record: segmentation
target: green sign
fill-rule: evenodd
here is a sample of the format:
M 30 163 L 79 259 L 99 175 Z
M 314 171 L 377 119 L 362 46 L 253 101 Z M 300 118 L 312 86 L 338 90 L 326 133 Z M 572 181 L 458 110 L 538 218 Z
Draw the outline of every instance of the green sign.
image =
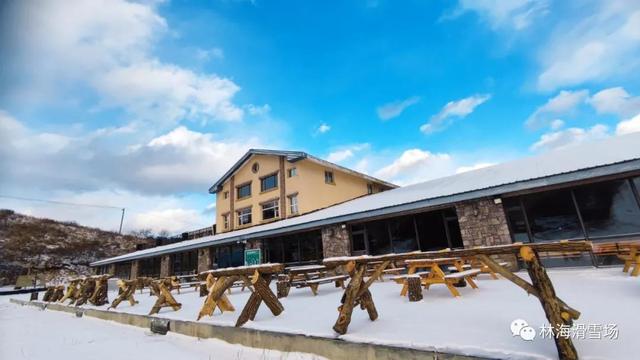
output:
M 261 250 L 259 249 L 246 249 L 244 253 L 244 258 L 245 266 L 253 265 L 257 265 L 261 264 Z

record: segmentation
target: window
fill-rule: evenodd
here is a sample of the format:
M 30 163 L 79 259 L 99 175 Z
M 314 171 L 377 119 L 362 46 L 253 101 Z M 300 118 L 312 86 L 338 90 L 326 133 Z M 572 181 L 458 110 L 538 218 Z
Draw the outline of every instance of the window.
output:
M 259 163 L 255 162 L 256 163 L 253 163 L 252 167 L 252 171 L 253 173 L 257 173 L 259 170 Z
M 525 215 L 521 205 L 521 202 L 519 198 L 508 198 L 503 200 L 503 205 L 506 216 L 509 222 L 512 241 L 517 242 L 528 242 L 530 241 L 528 233 Z
M 224 191 L 223 195 L 224 199 L 228 199 L 229 195 L 229 191 Z
M 607 182 L 578 187 L 574 191 L 585 229 L 589 237 L 596 237 L 640 233 L 640 210 L 632 189 L 630 183 L 626 180 L 616 180 Z
M 244 184 L 237 187 L 237 198 L 240 199 L 245 198 L 251 196 L 251 183 L 246 183 L 248 184 Z
M 324 173 L 325 179 L 325 183 L 330 184 L 335 184 L 334 179 L 334 175 L 332 171 L 325 171 Z
M 290 213 L 293 214 L 298 214 L 299 210 L 298 205 L 298 200 L 297 195 L 290 195 L 289 197 Z
M 261 192 L 263 192 L 278 187 L 278 184 L 277 173 L 261 178 Z
M 313 262 L 320 260 L 323 256 L 322 245 L 322 237 L 320 231 L 310 231 L 266 239 L 262 240 L 266 250 L 266 262 L 286 263 Z
M 547 241 L 554 240 L 575 239 L 584 237 L 570 190 L 558 190 L 547 192 L 528 195 L 523 198 L 524 207 L 529 220 L 533 241 Z
M 389 231 L 392 243 L 393 252 L 400 253 L 414 251 L 418 249 L 418 245 L 416 239 L 416 233 L 413 218 L 412 216 L 395 217 L 388 220 Z
M 228 229 L 229 227 L 229 214 L 223 214 L 222 217 L 223 221 L 223 225 L 224 229 Z
M 295 167 L 288 169 L 287 173 L 288 175 L 288 177 L 292 177 L 297 176 L 297 168 Z
M 433 211 L 416 214 L 415 217 L 416 224 L 420 246 L 421 251 L 438 250 L 450 247 L 446 229 L 442 214 L 440 211 Z
M 376 255 L 387 254 L 392 252 L 391 244 L 387 227 L 386 220 L 376 221 L 370 222 L 365 225 L 367 233 L 367 239 L 369 243 L 369 250 L 372 255 Z
M 262 204 L 262 216 L 263 220 L 267 220 L 279 217 L 279 200 L 274 200 L 266 203 Z
M 246 208 L 237 211 L 238 217 L 238 225 L 240 226 L 248 224 L 251 224 L 252 220 L 252 215 L 251 208 Z
M 351 225 L 351 229 L 352 251 L 354 255 L 366 254 L 366 245 L 365 230 L 363 225 L 359 224 L 360 225 Z
M 371 184 L 367 184 L 367 193 L 369 194 L 373 194 L 373 185 Z

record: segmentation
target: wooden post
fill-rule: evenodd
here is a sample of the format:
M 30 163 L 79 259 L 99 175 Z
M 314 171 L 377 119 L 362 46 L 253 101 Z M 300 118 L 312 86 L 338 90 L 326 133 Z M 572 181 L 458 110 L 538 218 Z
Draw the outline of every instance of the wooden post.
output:
M 118 282 L 119 294 L 107 310 L 113 308 L 115 309 L 123 300 L 128 300 L 131 307 L 139 303 L 135 300 L 133 296 L 136 289 L 137 281 L 135 280 L 124 280 L 120 279 Z
M 277 316 L 284 311 L 284 308 L 276 296 L 272 292 L 264 278 L 266 276 L 262 276 L 256 272 L 252 280 L 252 284 L 255 290 L 260 296 L 264 302 L 269 308 L 274 316 Z M 271 275 L 266 275 L 270 278 L 271 278 Z
M 562 315 L 562 309 L 557 299 L 553 285 L 547 274 L 545 269 L 541 264 L 536 253 L 530 247 L 524 246 L 520 249 L 520 254 L 522 258 L 528 266 L 528 272 L 531 278 L 533 287 L 537 290 L 539 299 L 545 312 L 547 318 L 554 330 L 554 338 L 560 360 L 578 360 L 577 352 L 570 337 L 558 336 L 560 327 L 565 324 L 565 320 Z
M 234 282 L 238 279 L 238 276 L 222 276 L 216 280 L 211 287 L 206 298 L 202 308 L 198 315 L 197 320 L 199 320 L 206 315 L 211 316 L 218 305 L 218 302 L 222 302 L 221 299 L 224 296 L 226 299 L 225 291 L 232 286 Z M 229 306 L 225 306 L 230 304 L 227 299 L 227 303 L 223 306 L 229 309 Z M 206 282 L 211 283 L 212 280 L 209 278 Z
M 409 300 L 411 302 L 416 302 L 422 300 L 423 298 L 421 279 L 419 275 L 412 275 L 407 277 L 406 282 L 407 280 Z
M 287 297 L 290 290 L 290 285 L 288 281 L 278 281 L 277 284 L 277 297 L 279 298 L 283 298 Z
M 351 279 L 344 294 L 342 304 L 339 308 L 339 316 L 333 328 L 338 334 L 345 334 L 350 323 L 353 310 L 353 308 L 356 304 L 356 299 L 362 284 L 363 276 L 366 270 L 367 265 L 364 263 L 362 264 L 358 264 L 353 272 L 352 271 Z

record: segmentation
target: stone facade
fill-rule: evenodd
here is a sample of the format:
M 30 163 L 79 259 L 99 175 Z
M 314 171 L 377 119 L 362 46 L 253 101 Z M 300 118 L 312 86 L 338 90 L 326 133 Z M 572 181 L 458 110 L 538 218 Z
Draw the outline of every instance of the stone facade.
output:
M 496 204 L 493 198 L 485 198 L 456 204 L 456 210 L 460 227 L 463 244 L 465 248 L 480 246 L 489 246 L 507 244 L 512 243 L 509 229 L 502 203 Z M 515 256 L 498 256 L 499 260 L 509 262 L 512 268 L 517 267 Z
M 323 227 L 321 231 L 322 236 L 323 256 L 325 258 L 343 256 L 351 256 L 349 234 L 346 225 L 342 224 Z
M 131 263 L 131 268 L 130 279 L 135 279 L 139 277 L 139 261 L 137 260 L 133 260 Z
M 198 254 L 198 268 L 197 270 L 199 273 L 205 271 L 209 270 L 212 262 L 211 259 L 211 253 L 210 248 L 202 248 L 197 250 Z
M 163 255 L 165 256 L 161 256 L 160 273 L 160 277 L 166 277 L 171 275 L 171 259 L 170 255 Z

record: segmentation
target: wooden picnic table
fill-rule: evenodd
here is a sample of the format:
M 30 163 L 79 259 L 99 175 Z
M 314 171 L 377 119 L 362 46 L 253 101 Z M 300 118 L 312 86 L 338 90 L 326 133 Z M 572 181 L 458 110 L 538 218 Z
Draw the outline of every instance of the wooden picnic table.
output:
M 253 320 L 257 313 L 259 307 L 263 301 L 271 311 L 274 316 L 278 316 L 285 309 L 276 296 L 269 287 L 273 274 L 281 273 L 284 269 L 284 264 L 266 264 L 211 270 L 201 273 L 202 276 L 206 276 L 208 294 L 200 311 L 197 319 L 199 320 L 205 315 L 212 316 L 216 306 L 222 311 L 234 311 L 233 306 L 225 294 L 225 291 L 231 287 L 236 281 L 241 280 L 245 283 L 252 293 L 249 298 L 236 322 L 235 326 L 240 327 L 249 320 Z
M 529 294 L 536 296 L 540 301 L 549 322 L 553 327 L 555 334 L 560 334 L 560 328 L 570 324 L 580 316 L 580 312 L 570 307 L 563 301 L 557 297 L 552 283 L 539 259 L 538 252 L 556 251 L 581 252 L 592 252 L 591 242 L 585 241 L 560 241 L 556 242 L 521 244 L 521 243 L 442 251 L 418 252 L 372 256 L 364 256 L 327 258 L 322 262 L 329 268 L 343 266 L 347 271 L 350 277 L 350 281 L 342 297 L 338 318 L 333 328 L 338 334 L 345 334 L 349 325 L 354 307 L 358 305 L 367 311 L 371 321 L 377 320 L 378 314 L 369 288 L 373 282 L 392 261 L 400 261 L 416 259 L 434 259 L 446 257 L 469 258 L 476 258 L 496 272 L 523 289 Z M 492 259 L 491 255 L 513 255 L 518 256 L 526 263 L 531 283 L 519 277 Z M 560 336 L 554 336 L 560 359 L 577 359 L 577 353 L 570 337 Z M 365 275 L 368 264 L 375 261 L 381 261 L 372 275 L 365 281 Z
M 401 296 L 406 296 L 409 289 L 408 279 L 417 272 L 418 269 L 428 269 L 426 273 L 421 274 L 421 284 L 427 289 L 434 284 L 442 284 L 446 286 L 454 297 L 459 297 L 460 294 L 454 285 L 460 281 L 466 281 L 472 288 L 476 289 L 477 287 L 472 277 L 478 274 L 481 270 L 464 270 L 464 262 L 462 258 L 452 257 L 445 258 L 421 259 L 412 259 L 404 261 L 408 268 L 407 276 L 396 277 L 396 282 L 403 284 L 401 292 Z M 453 265 L 458 273 L 447 275 L 444 271 L 441 266 L 446 265 Z
M 631 276 L 637 277 L 640 273 L 640 244 L 636 243 L 628 244 L 624 247 L 628 248 L 629 254 L 619 254 L 618 258 L 624 261 L 623 273 L 629 272 Z
M 336 284 L 336 287 L 340 287 L 344 288 L 344 282 L 348 277 L 348 276 L 335 273 L 335 269 L 329 269 L 324 265 L 306 265 L 289 267 L 285 268 L 285 274 L 279 275 L 277 286 L 277 292 L 278 298 L 287 297 L 292 286 L 298 288 L 309 287 L 311 290 L 314 296 L 317 295 L 319 285 L 332 282 Z M 333 274 L 329 274 L 329 272 L 334 272 Z

